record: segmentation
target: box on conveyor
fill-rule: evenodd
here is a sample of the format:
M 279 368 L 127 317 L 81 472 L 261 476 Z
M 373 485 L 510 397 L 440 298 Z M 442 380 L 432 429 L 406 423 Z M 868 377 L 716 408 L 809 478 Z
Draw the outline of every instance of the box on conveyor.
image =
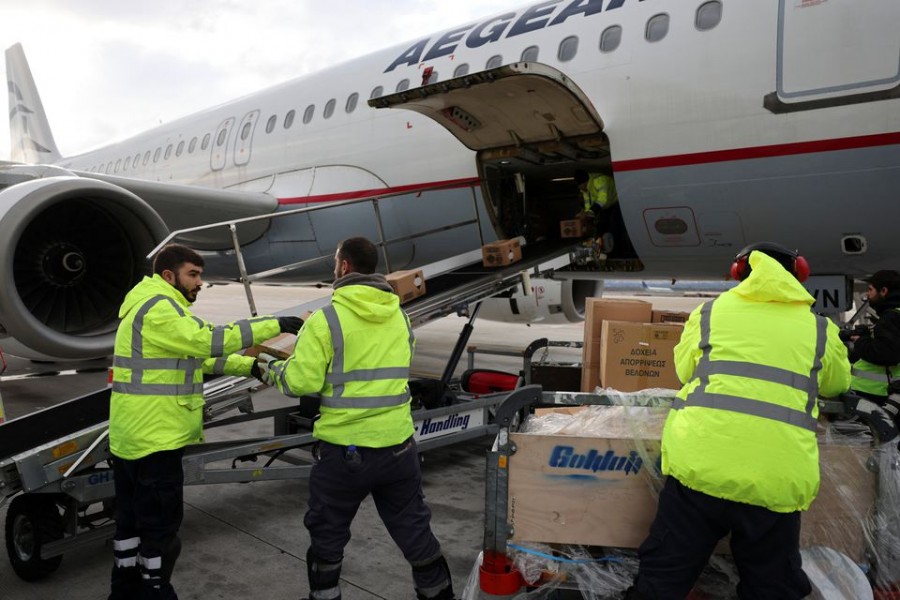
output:
M 386 275 L 386 279 L 400 299 L 401 304 L 405 303 L 426 293 L 425 278 L 421 269 L 396 271 Z
M 505 266 L 519 261 L 522 257 L 521 245 L 519 239 L 508 239 L 494 242 L 482 246 L 483 262 L 483 266 L 488 267 L 492 267 Z

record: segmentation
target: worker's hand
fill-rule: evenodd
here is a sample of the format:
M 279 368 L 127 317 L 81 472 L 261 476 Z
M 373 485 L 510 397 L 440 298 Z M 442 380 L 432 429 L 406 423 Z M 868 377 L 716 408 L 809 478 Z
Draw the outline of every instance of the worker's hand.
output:
M 288 316 L 280 316 L 282 317 L 277 317 L 280 329 L 282 333 L 296 334 L 302 326 L 304 322 L 300 317 Z
M 257 361 L 251 369 L 251 374 L 257 379 L 266 385 L 270 386 L 274 385 L 274 375 L 271 370 L 272 364 L 278 359 L 274 356 L 266 353 L 262 353 L 257 356 Z

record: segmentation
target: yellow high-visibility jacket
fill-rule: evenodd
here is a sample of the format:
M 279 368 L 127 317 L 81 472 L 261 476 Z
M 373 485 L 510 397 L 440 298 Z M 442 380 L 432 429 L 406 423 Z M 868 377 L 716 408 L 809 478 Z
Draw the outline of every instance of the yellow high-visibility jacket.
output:
M 274 336 L 281 330 L 275 317 L 262 317 L 216 326 L 190 314 L 190 301 L 158 275 L 146 277 L 127 294 L 119 313 L 121 321 L 116 334 L 109 428 L 110 451 L 115 456 L 133 461 L 154 452 L 176 449 L 202 440 L 203 373 L 249 376 L 255 358 L 231 354 Z
M 597 173 L 591 173 L 589 177 L 586 188 L 582 193 L 585 211 L 590 211 L 596 206 L 602 211 L 619 202 L 613 178 L 608 175 Z
M 276 387 L 289 396 L 321 395 L 320 418 L 314 423 L 314 437 L 334 444 L 376 448 L 400 444 L 413 434 L 408 378 L 414 347 L 414 338 L 407 315 L 400 309 L 399 299 L 382 276 L 351 273 L 335 282 L 332 304 L 310 316 L 300 330 L 293 355 L 286 360 L 274 362 L 271 367 Z
M 846 349 L 839 339 L 837 326 L 826 318 L 817 316 L 809 310 L 815 299 L 777 261 L 758 251 L 750 255 L 751 275 L 733 289 L 694 310 L 674 351 L 677 373 L 683 385 L 668 416 L 662 440 L 662 469 L 686 486 L 707 495 L 787 513 L 807 509 L 819 490 L 819 473 L 816 431 L 818 396 L 833 397 L 849 389 L 850 369 Z

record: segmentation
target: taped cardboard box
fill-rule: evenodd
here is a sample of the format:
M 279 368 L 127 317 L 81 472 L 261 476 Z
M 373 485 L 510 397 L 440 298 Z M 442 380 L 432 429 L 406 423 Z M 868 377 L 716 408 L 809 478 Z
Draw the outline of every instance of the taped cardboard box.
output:
M 590 435 L 552 435 L 529 433 L 511 433 L 517 451 L 509 460 L 508 519 L 514 530 L 513 541 L 637 548 L 645 538 L 656 512 L 658 492 L 662 484 L 659 468 L 660 440 L 666 411 L 657 409 L 656 417 L 637 426 L 626 417 L 603 421 L 601 428 L 591 427 Z M 818 496 L 808 511 L 802 514 L 801 546 L 824 545 L 838 550 L 857 562 L 864 560 L 866 519 L 875 499 L 876 477 L 865 465 L 872 453 L 871 448 L 831 444 L 820 440 L 821 485 Z M 623 407 L 601 407 L 605 410 L 624 412 Z M 727 544 L 720 544 L 718 551 L 728 552 Z
M 625 299 L 587 298 L 585 305 L 584 339 L 582 365 L 581 392 L 591 392 L 600 385 L 600 365 L 601 357 L 602 325 L 605 320 L 630 321 L 643 323 L 650 321 L 652 314 L 652 304 L 644 301 Z
M 622 321 L 604 321 L 602 327 L 602 336 L 600 368 L 600 382 L 603 387 L 625 392 L 631 392 L 651 388 L 679 389 L 682 387 L 675 370 L 673 349 L 680 339 L 683 328 L 683 324 L 667 323 L 638 323 Z
M 400 303 L 403 304 L 426 293 L 425 279 L 421 269 L 397 271 L 386 275 L 386 279 L 400 299 Z
M 562 238 L 581 238 L 590 235 L 592 230 L 591 223 L 585 219 L 573 219 L 560 221 L 560 234 Z
M 482 246 L 483 260 L 483 266 L 488 267 L 492 267 L 505 266 L 520 261 L 522 257 L 521 245 L 519 239 L 510 239 L 506 240 L 501 240 Z
M 297 336 L 293 334 L 286 333 L 282 333 L 277 336 L 253 346 L 244 352 L 244 356 L 257 356 L 262 353 L 270 354 L 280 359 L 286 359 L 292 355 L 296 344 Z

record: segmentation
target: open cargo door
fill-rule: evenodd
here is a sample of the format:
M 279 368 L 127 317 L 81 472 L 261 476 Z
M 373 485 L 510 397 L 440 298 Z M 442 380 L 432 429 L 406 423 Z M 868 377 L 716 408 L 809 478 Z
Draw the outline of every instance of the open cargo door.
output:
M 420 113 L 439 123 L 467 147 L 477 152 L 476 160 L 486 207 L 499 238 L 524 235 L 530 240 L 559 236 L 559 221 L 572 218 L 580 209 L 579 193 L 571 177 L 575 169 L 609 171 L 609 143 L 603 131 L 603 122 L 584 92 L 563 73 L 552 67 L 538 63 L 519 62 L 369 100 L 369 105 L 378 108 L 400 108 Z
M 478 151 L 511 146 L 529 145 L 599 134 L 603 128 L 603 122 L 584 93 L 560 71 L 544 64 L 520 62 L 368 100 L 369 105 L 376 108 L 403 108 L 428 116 L 444 127 L 470 149 Z

